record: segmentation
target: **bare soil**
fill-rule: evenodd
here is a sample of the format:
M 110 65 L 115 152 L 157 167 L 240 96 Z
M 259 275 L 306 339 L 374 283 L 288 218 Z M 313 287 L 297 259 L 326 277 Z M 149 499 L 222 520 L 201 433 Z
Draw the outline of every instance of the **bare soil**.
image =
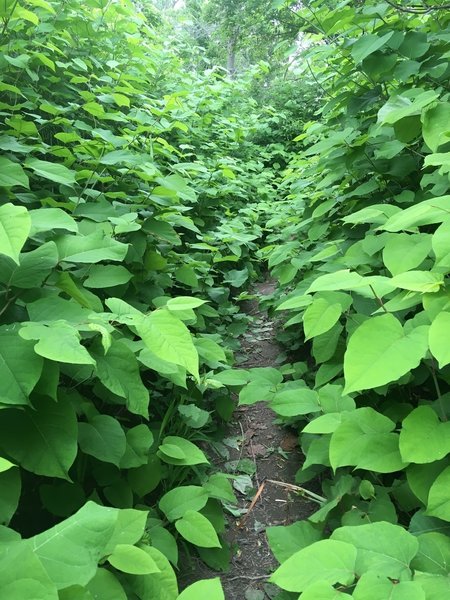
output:
M 229 461 L 247 459 L 254 463 L 253 487 L 260 495 L 253 507 L 248 495 L 237 493 L 241 508 L 252 508 L 247 514 L 237 518 L 230 517 L 227 538 L 236 548 L 228 573 L 217 573 L 198 560 L 191 561 L 191 569 L 182 575 L 182 581 L 185 585 L 198 579 L 220 576 L 227 600 L 260 600 L 273 598 L 277 593 L 276 588 L 266 581 L 278 565 L 269 548 L 266 536 L 266 528 L 275 525 L 286 525 L 308 517 L 317 509 L 317 505 L 283 487 L 282 483 L 295 483 L 295 474 L 304 460 L 297 444 L 297 437 L 294 432 L 274 422 L 276 416 L 263 402 L 254 405 L 238 407 L 228 430 L 228 437 L 237 440 L 236 447 L 231 449 Z M 239 367 L 244 368 L 277 366 L 277 360 L 280 350 L 275 339 L 276 325 L 260 308 L 257 300 L 246 302 L 245 311 L 254 318 L 242 341 L 242 348 L 245 358 Z M 255 285 L 254 293 L 261 297 L 272 294 L 275 286 L 270 281 Z M 223 466 L 220 461 L 215 461 L 219 467 Z M 280 482 L 271 483 L 266 480 Z

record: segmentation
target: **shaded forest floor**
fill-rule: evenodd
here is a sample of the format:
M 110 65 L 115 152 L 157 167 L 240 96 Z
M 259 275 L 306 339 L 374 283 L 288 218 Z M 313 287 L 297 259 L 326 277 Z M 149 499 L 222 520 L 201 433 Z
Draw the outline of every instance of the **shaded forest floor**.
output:
M 278 564 L 270 551 L 266 536 L 266 528 L 275 525 L 287 525 L 307 517 L 317 509 L 316 505 L 283 487 L 282 483 L 294 483 L 296 472 L 302 463 L 303 457 L 297 445 L 297 436 L 290 430 L 275 423 L 275 415 L 263 402 L 248 406 L 242 406 L 236 409 L 225 442 L 229 445 L 230 455 L 223 462 L 215 460 L 216 465 L 224 471 L 230 471 L 230 464 L 235 466 L 236 472 L 239 476 L 236 491 L 240 509 L 251 509 L 248 513 L 236 518 L 230 517 L 228 525 L 227 539 L 235 548 L 229 571 L 220 575 L 227 600 L 264 600 L 272 598 L 280 591 L 265 582 Z M 244 310 L 253 320 L 242 340 L 243 362 L 236 366 L 240 368 L 276 367 L 280 349 L 276 341 L 276 325 L 259 306 L 258 300 L 247 301 Z M 214 577 L 219 574 L 202 563 L 194 559 L 182 578 L 187 583 L 200 578 Z M 270 281 L 255 285 L 254 293 L 261 299 L 274 291 L 274 285 Z M 251 507 L 256 490 L 260 492 L 257 502 Z M 252 492 L 247 491 L 247 482 Z

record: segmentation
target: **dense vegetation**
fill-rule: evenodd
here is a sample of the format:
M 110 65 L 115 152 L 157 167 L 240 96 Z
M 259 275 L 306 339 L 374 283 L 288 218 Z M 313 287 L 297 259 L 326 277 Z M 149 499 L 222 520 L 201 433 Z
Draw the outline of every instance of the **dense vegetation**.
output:
M 440 600 L 450 595 L 449 484 L 450 296 L 446 287 L 450 249 L 450 111 L 449 92 L 450 14 L 444 5 L 314 0 L 310 2 L 187 2 L 183 11 L 123 0 L 1 0 L 0 5 L 0 191 L 0 376 L 2 383 L 0 430 L 0 596 L 12 600 L 192 600 L 207 594 L 211 600 L 224 598 L 218 578 L 196 583 L 178 595 L 178 550 L 195 551 L 214 568 L 225 568 L 231 551 L 224 539 L 224 510 L 234 510 L 233 476 L 218 472 L 209 461 L 233 412 L 235 391 L 242 405 L 265 400 L 281 420 L 297 428 L 306 460 L 296 477 L 300 486 L 319 476 L 326 500 L 309 520 L 267 530 L 272 550 L 281 564 L 271 578 L 281 589 L 277 599 Z M 238 309 L 254 280 L 268 268 L 279 284 L 275 296 L 266 300 L 269 311 L 286 318 L 280 338 L 287 358 L 284 367 L 246 370 L 233 367 L 239 338 L 249 319 Z

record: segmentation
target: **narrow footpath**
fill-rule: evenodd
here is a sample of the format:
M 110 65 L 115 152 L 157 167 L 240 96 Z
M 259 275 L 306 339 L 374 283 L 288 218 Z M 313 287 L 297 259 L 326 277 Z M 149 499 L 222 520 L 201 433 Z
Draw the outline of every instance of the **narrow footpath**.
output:
M 249 510 L 247 514 L 229 519 L 227 539 L 236 549 L 228 572 L 219 574 L 203 564 L 195 564 L 195 577 L 207 578 L 219 575 L 222 581 L 226 600 L 264 600 L 274 598 L 279 590 L 266 581 L 278 564 L 269 549 L 266 536 L 266 528 L 275 525 L 287 525 L 307 517 L 317 509 L 316 505 L 289 490 L 284 484 L 294 484 L 296 472 L 302 463 L 303 457 L 297 446 L 297 437 L 294 432 L 274 422 L 276 415 L 262 402 L 254 405 L 238 407 L 229 428 L 227 440 L 232 441 L 229 457 L 223 463 L 215 461 L 219 468 L 229 472 L 229 464 L 235 464 L 239 480 L 235 486 L 240 508 Z M 242 340 L 242 352 L 245 358 L 236 366 L 240 368 L 277 367 L 277 360 L 280 350 L 275 338 L 275 324 L 260 307 L 258 299 L 246 302 L 245 311 L 252 318 L 252 322 Z M 255 285 L 254 292 L 260 299 L 273 293 L 276 284 L 265 282 Z M 249 495 L 245 484 L 246 480 L 254 492 Z

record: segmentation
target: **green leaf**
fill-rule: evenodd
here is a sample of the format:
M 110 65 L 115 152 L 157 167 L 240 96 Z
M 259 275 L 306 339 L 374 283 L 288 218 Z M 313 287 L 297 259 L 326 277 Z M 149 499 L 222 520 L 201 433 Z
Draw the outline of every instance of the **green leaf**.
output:
M 75 220 L 66 212 L 60 208 L 49 208 L 47 207 L 28 211 L 31 218 L 31 227 L 30 236 L 34 236 L 38 233 L 49 231 L 56 229 L 61 229 L 76 233 L 78 233 L 78 226 Z
M 178 297 L 169 299 L 166 305 L 168 309 L 172 311 L 176 311 L 196 308 L 206 303 L 207 301 L 192 297 L 186 296 L 182 296 Z
M 419 550 L 412 562 L 412 568 L 418 571 L 436 574 L 439 575 L 448 576 L 450 568 L 450 540 L 448 536 L 437 532 L 430 532 L 418 536 L 419 544 Z
M 199 378 L 198 367 L 199 361 L 197 351 L 195 347 L 190 333 L 186 326 L 166 309 L 161 309 L 153 312 L 137 323 L 136 328 L 137 332 L 151 352 L 161 359 L 184 367 L 198 379 Z
M 448 268 L 450 265 L 450 219 L 447 218 L 435 231 L 432 237 L 432 245 L 433 251 L 436 257 L 436 263 L 438 267 Z
M 26 599 L 41 600 L 58 600 L 58 593 L 54 582 L 48 575 L 41 562 L 27 543 L 22 543 L 11 543 L 5 544 L 5 548 L 1 553 L 0 558 L 2 566 L 2 576 L 0 580 L 0 593 L 1 597 L 9 600 L 22 600 Z
M 210 414 L 209 412 L 199 408 L 193 404 L 189 404 L 187 405 L 182 405 L 178 406 L 178 411 L 182 417 L 182 420 L 190 427 L 197 429 L 204 427 L 206 423 L 210 420 Z
M 266 529 L 267 536 L 270 547 L 278 562 L 283 563 L 298 551 L 320 540 L 321 536 L 320 530 L 307 521 L 300 521 L 287 526 L 273 526 Z
M 64 321 L 56 321 L 48 325 L 33 323 L 27 323 L 20 329 L 19 334 L 24 340 L 38 340 L 34 347 L 34 351 L 39 355 L 45 358 L 63 363 L 76 364 L 95 364 L 94 360 L 84 346 L 80 345 L 80 336 L 77 329 Z
M 446 102 L 437 102 L 423 111 L 422 118 L 422 132 L 424 140 L 433 153 L 437 152 L 439 147 L 449 142 L 449 138 L 446 134 L 449 129 L 450 111 L 450 103 Z
M 284 417 L 293 417 L 313 413 L 320 411 L 317 392 L 306 387 L 300 387 L 296 389 L 282 389 L 275 394 L 270 402 L 270 408 L 276 413 Z
M 225 600 L 225 598 L 219 577 L 214 579 L 202 580 L 196 582 L 187 587 L 178 597 L 177 600 L 197 600 L 200 598 L 208 598 L 208 600 Z
M 53 182 L 63 184 L 72 187 L 75 182 L 75 172 L 60 164 L 41 160 L 34 158 L 28 158 L 25 162 L 25 166 L 33 171 L 37 175 Z
M 301 600 L 344 600 L 351 599 L 354 597 L 340 591 L 329 584 L 324 582 L 318 582 L 308 587 L 301 595 Z
M 126 594 L 118 580 L 111 572 L 104 568 L 98 568 L 98 569 L 95 575 L 89 582 L 86 587 L 86 588 L 91 594 L 94 599 L 105 597 L 109 600 L 127 600 Z
M 127 468 L 138 467 L 147 463 L 148 454 L 154 440 L 153 435 L 149 428 L 146 424 L 141 424 L 126 430 L 126 450 L 120 462 L 120 468 Z
M 392 284 L 403 289 L 424 293 L 434 293 L 439 291 L 444 284 L 444 276 L 440 274 L 436 273 L 421 271 L 409 271 L 397 275 L 392 278 Z
M 351 53 L 354 60 L 357 64 L 361 62 L 366 58 L 384 46 L 389 39 L 394 35 L 394 31 L 391 31 L 380 37 L 374 34 L 365 34 L 359 37 L 352 47 Z
M 315 298 L 313 302 L 307 308 L 303 316 L 303 320 L 305 336 L 305 341 L 328 331 L 337 323 L 342 313 L 342 306 L 338 303 L 331 303 L 323 298 Z
M 412 411 L 403 421 L 400 436 L 399 446 L 402 459 L 406 462 L 411 462 L 421 464 L 431 463 L 441 459 L 450 453 L 450 422 L 441 423 L 435 411 L 429 406 L 419 406 Z
M 436 479 L 430 489 L 428 498 L 427 515 L 436 517 L 450 522 L 450 496 L 448 492 L 450 484 L 450 467 L 446 467 Z
M 368 285 L 364 278 L 360 275 L 347 269 L 325 274 L 317 278 L 309 287 L 306 292 L 308 294 L 313 292 L 322 291 L 345 290 L 353 290 Z
M 119 467 L 121 459 L 125 453 L 126 443 L 125 434 L 119 422 L 114 418 L 108 415 L 100 415 L 92 416 L 88 423 L 80 422 L 78 425 L 78 442 L 81 449 L 84 453 L 93 456 L 99 460 L 104 462 L 111 463 Z
M 77 421 L 74 409 L 69 401 L 61 399 L 56 403 L 51 399 L 46 397 L 33 398 L 33 408 L 26 407 L 22 410 L 6 409 L 2 411 L 2 417 L 0 421 L 0 445 L 7 454 L 25 469 L 39 475 L 50 477 L 56 477 L 70 480 L 68 471 L 75 459 L 77 452 Z M 21 435 L 16 435 L 19 430 Z
M 50 577 L 59 590 L 74 585 L 85 586 L 96 574 L 98 562 L 104 557 L 106 545 L 112 534 L 119 513 L 118 509 L 103 507 L 93 502 L 89 502 L 75 514 L 61 523 L 30 539 L 28 543 L 41 562 Z
M 312 296 L 304 295 L 299 296 L 295 296 L 286 300 L 279 305 L 276 309 L 277 311 L 281 310 L 285 310 L 301 308 L 305 307 L 311 304 L 313 300 Z
M 378 522 L 365 525 L 353 526 L 347 526 L 336 529 L 330 537 L 334 540 L 338 540 L 353 545 L 357 552 L 355 570 L 356 575 L 360 576 L 369 571 L 393 579 L 408 579 L 411 573 L 409 566 L 412 560 L 417 553 L 419 545 L 418 539 L 406 531 L 400 526 L 385 522 Z
M 425 593 L 426 600 L 441 600 L 450 596 L 450 581 L 448 577 L 437 576 L 426 573 L 416 573 L 415 579 Z M 423 600 L 423 598 L 417 600 Z M 408 598 L 404 599 L 408 600 Z
M 431 249 L 431 237 L 427 234 L 419 234 L 411 235 L 404 233 L 400 233 L 389 237 L 383 250 L 383 260 L 385 265 L 394 276 L 419 266 L 424 261 Z
M 4 157 L 0 157 L 0 187 L 10 188 L 18 185 L 29 189 L 29 179 L 25 172 L 19 164 Z
M 85 236 L 77 235 L 65 235 L 54 238 L 56 243 L 61 261 L 79 263 L 96 263 L 105 260 L 120 262 L 124 259 L 128 251 L 128 245 L 118 241 L 104 234 L 101 229 Z
M 336 428 L 331 437 L 329 455 L 331 464 L 334 470 L 343 466 L 352 466 L 381 473 L 388 473 L 400 470 L 405 466 L 401 458 L 399 450 L 399 435 L 392 433 L 395 428 L 395 423 L 385 416 L 377 412 L 370 407 L 364 407 L 342 415 L 342 423 Z
M 133 545 L 127 544 L 118 544 L 115 548 L 113 552 L 108 558 L 109 563 L 118 570 L 127 573 L 137 575 L 142 575 L 159 572 L 160 570 L 150 555 L 142 549 Z
M 160 571 L 159 573 L 153 573 L 148 575 L 134 576 L 127 576 L 127 589 L 131 589 L 140 600 L 176 600 L 178 597 L 178 589 L 176 576 L 169 562 L 163 554 L 155 548 L 146 546 L 142 549 L 144 549 L 155 562 Z
M 5 459 L 1 459 L 2 469 L 0 473 L 0 523 L 4 524 L 8 524 L 16 512 L 19 502 L 21 494 L 21 477 L 20 470 L 11 463 Z M 6 466 L 8 462 L 11 466 L 10 467 Z
M 21 206 L 16 206 L 10 203 L 7 203 L 0 206 L 0 254 L 7 256 L 13 259 L 15 263 L 19 264 L 19 255 L 28 237 L 31 226 L 31 220 L 28 212 L 26 208 Z
M 107 265 L 94 265 L 90 268 L 88 277 L 84 282 L 84 286 L 91 288 L 107 288 L 128 283 L 133 276 L 134 275 L 123 266 Z
M 248 383 L 250 378 L 249 372 L 247 370 L 239 369 L 231 369 L 214 374 L 214 380 L 218 381 L 224 385 L 235 386 L 242 386 Z
M 122 342 L 114 340 L 106 355 L 97 346 L 93 348 L 93 354 L 96 364 L 96 372 L 100 380 L 105 387 L 115 394 L 125 399 L 128 410 L 134 414 L 140 415 L 146 417 L 148 416 L 149 393 L 143 383 L 140 375 L 138 363 L 133 352 Z
M 447 219 L 450 211 L 450 195 L 449 195 L 422 201 L 392 215 L 380 229 L 391 232 L 396 232 L 404 230 L 408 230 L 415 227 L 437 223 L 441 223 Z
M 353 583 L 356 557 L 356 548 L 350 544 L 334 540 L 320 540 L 300 550 L 294 554 L 277 569 L 270 579 L 270 581 L 285 590 L 293 592 L 302 592 L 315 583 L 322 582 L 333 584 L 339 583 L 343 585 L 349 585 Z
M 209 462 L 203 452 L 193 443 L 181 437 L 175 436 L 168 436 L 163 439 L 163 444 L 159 446 L 158 456 L 165 462 L 169 464 L 180 465 L 194 465 L 207 463 Z
M 25 289 L 29 289 L 40 286 L 56 265 L 58 261 L 58 255 L 55 242 L 47 242 L 32 251 L 20 254 L 19 258 L 20 264 L 14 264 L 8 259 L 0 260 L 0 280 L 13 287 Z
M 134 544 L 140 540 L 144 533 L 146 525 L 148 513 L 142 510 L 128 509 L 122 509 L 117 512 L 117 516 L 112 533 L 105 548 L 105 555 L 112 553 L 117 544 Z
M 201 510 L 205 506 L 208 499 L 208 494 L 202 487 L 189 485 L 174 488 L 165 494 L 159 501 L 159 507 L 170 522 L 183 517 L 186 512 L 190 510 L 195 511 Z
M 425 600 L 425 596 L 420 584 L 410 581 L 402 581 L 392 580 L 375 572 L 367 572 L 362 575 L 353 593 L 354 600 L 377 600 L 381 598 L 385 598 L 391 600 Z
M 2 403 L 6 404 L 23 405 L 29 404 L 29 396 L 39 380 L 41 375 L 44 362 L 42 358 L 34 353 L 32 342 L 23 340 L 10 326 L 2 326 L 0 329 L 0 379 L 2 383 Z
M 189 542 L 197 546 L 207 548 L 220 548 L 221 544 L 218 538 L 214 528 L 210 521 L 204 516 L 198 512 L 193 510 L 189 510 L 184 513 L 183 517 L 175 522 L 175 526 L 180 535 Z
M 392 314 L 387 314 L 368 319 L 359 326 L 350 338 L 344 358 L 344 370 L 346 385 L 344 392 L 347 393 L 381 386 L 398 379 L 418 366 L 428 349 L 428 326 L 419 326 L 406 335 L 399 321 Z
M 203 484 L 204 489 L 207 491 L 210 498 L 216 498 L 220 500 L 224 500 L 230 503 L 235 503 L 236 499 L 230 482 L 226 475 L 220 473 L 216 473 L 211 475 L 206 483 Z
M 438 314 L 431 324 L 429 332 L 429 344 L 430 350 L 439 363 L 439 367 L 442 368 L 450 363 L 450 350 L 448 342 L 450 331 L 450 312 L 443 311 Z

